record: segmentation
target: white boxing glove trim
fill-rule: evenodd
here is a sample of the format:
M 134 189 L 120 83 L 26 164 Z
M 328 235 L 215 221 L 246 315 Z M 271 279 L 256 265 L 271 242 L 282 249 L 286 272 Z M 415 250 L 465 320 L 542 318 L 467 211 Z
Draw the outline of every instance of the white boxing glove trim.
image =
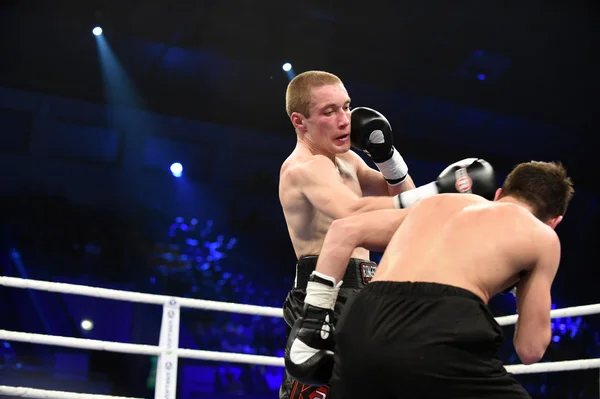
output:
M 396 207 L 399 209 L 408 208 L 418 201 L 424 198 L 431 197 L 440 193 L 439 192 L 436 182 L 432 182 L 425 185 L 416 188 L 411 190 L 405 191 L 401 193 L 394 197 Z
M 291 361 L 296 364 L 302 364 L 306 362 L 315 355 L 322 351 L 311 347 L 306 344 L 299 339 L 295 339 L 292 344 L 290 349 L 289 356 Z M 325 351 L 331 355 L 333 355 L 333 351 Z
M 384 135 L 382 131 L 380 130 L 373 130 L 369 136 L 369 140 L 371 143 L 380 144 L 384 143 L 385 141 Z

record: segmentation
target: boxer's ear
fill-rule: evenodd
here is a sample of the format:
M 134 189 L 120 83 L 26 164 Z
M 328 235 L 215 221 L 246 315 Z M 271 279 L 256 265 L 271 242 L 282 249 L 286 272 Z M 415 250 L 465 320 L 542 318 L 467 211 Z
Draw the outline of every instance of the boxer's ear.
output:
M 559 223 L 563 220 L 563 216 L 558 216 L 554 218 L 552 218 L 545 223 L 550 226 L 553 229 L 555 229 Z
M 293 112 L 290 117 L 292 123 L 295 129 L 300 132 L 305 133 L 307 129 L 305 123 L 305 119 L 301 114 L 297 112 Z
M 494 201 L 496 201 L 501 197 L 502 193 L 502 189 L 500 188 L 499 187 L 496 191 L 494 199 Z

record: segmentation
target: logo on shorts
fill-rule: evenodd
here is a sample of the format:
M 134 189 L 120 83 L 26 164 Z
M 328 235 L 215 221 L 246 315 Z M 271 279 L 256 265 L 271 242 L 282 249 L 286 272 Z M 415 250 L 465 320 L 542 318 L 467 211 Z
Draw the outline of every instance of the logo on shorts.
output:
M 321 386 L 323 387 L 318 387 L 315 391 L 309 394 L 308 397 L 310 399 L 326 399 L 329 393 L 329 389 L 330 388 L 326 387 Z
M 324 399 L 328 398 L 329 394 L 329 386 L 321 386 L 317 387 L 309 385 L 303 384 L 299 384 L 298 381 L 295 381 L 291 393 L 289 397 L 291 399 Z
M 456 181 L 455 186 L 456 190 L 460 193 L 470 193 L 472 186 L 472 180 L 467 173 L 466 168 L 461 168 L 455 171 L 455 179 Z
M 362 280 L 364 285 L 368 284 L 372 279 L 377 269 L 377 265 L 374 263 L 362 263 L 360 264 L 361 274 Z

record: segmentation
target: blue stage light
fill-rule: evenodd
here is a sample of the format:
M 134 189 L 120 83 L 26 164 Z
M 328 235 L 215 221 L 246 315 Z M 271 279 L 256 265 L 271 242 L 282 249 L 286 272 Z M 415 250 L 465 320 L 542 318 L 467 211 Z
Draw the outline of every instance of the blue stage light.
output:
M 176 177 L 181 177 L 183 169 L 182 165 L 179 163 L 173 163 L 170 168 L 171 173 Z

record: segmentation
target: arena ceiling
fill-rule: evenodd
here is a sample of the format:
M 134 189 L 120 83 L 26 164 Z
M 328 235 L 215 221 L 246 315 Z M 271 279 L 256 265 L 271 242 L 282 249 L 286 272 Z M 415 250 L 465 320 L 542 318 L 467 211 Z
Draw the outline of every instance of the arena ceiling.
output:
M 101 25 L 112 51 L 139 94 L 139 105 L 157 112 L 225 124 L 240 125 L 281 134 L 293 134 L 284 111 L 284 93 L 288 78 L 281 69 L 282 62 L 291 61 L 296 72 L 318 68 L 339 74 L 350 87 L 366 87 L 475 108 L 497 114 L 532 120 L 560 129 L 561 135 L 546 138 L 534 135 L 526 144 L 533 148 L 554 140 L 554 152 L 560 140 L 577 144 L 564 147 L 564 157 L 579 160 L 577 167 L 583 170 L 599 120 L 597 93 L 600 88 L 600 57 L 595 45 L 599 41 L 598 7 L 591 1 L 558 1 L 543 4 L 536 1 L 460 1 L 427 0 L 416 2 L 381 1 L 345 2 L 306 0 L 217 0 L 41 1 L 4 1 L 0 22 L 3 37 L 0 67 L 0 85 L 104 102 L 104 83 L 92 26 Z M 537 155 L 559 157 L 551 151 Z M 486 75 L 484 82 L 476 77 Z

